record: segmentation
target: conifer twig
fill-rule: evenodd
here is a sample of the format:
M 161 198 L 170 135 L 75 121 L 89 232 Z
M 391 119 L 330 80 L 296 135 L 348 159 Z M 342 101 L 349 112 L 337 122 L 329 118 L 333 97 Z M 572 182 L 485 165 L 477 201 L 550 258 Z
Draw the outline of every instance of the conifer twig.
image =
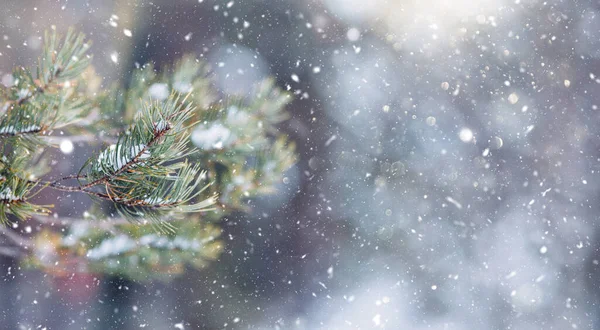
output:
M 217 101 L 211 86 L 207 67 L 194 57 L 186 56 L 170 70 L 155 70 L 150 63 L 135 71 L 126 87 L 118 85 L 99 91 L 99 79 L 91 69 L 84 72 L 92 57 L 85 54 L 89 46 L 82 35 L 69 31 L 63 40 L 53 31 L 45 35 L 43 53 L 33 74 L 23 67 L 14 70 L 12 86 L 0 89 L 0 224 L 9 225 L 15 220 L 34 219 L 37 228 L 32 232 L 0 225 L 0 236 L 11 246 L 0 246 L 0 254 L 23 257 L 28 263 L 55 275 L 77 270 L 110 273 L 137 279 L 157 278 L 168 279 L 189 265 L 199 269 L 218 257 L 223 248 L 218 220 L 233 211 L 247 209 L 246 198 L 271 192 L 283 173 L 294 161 L 292 143 L 278 133 L 276 125 L 288 117 L 283 110 L 290 97 L 270 80 L 258 87 L 250 98 L 234 98 L 230 101 Z M 66 141 L 84 143 L 102 142 L 107 144 L 87 160 L 77 173 L 56 177 L 45 177 L 53 164 L 47 152 L 49 145 Z M 37 205 L 33 203 L 40 192 L 51 191 L 86 194 L 94 199 L 112 203 L 110 208 L 93 208 L 81 217 L 59 217 L 48 209 L 54 205 Z M 66 128 L 66 136 L 52 135 L 59 128 Z

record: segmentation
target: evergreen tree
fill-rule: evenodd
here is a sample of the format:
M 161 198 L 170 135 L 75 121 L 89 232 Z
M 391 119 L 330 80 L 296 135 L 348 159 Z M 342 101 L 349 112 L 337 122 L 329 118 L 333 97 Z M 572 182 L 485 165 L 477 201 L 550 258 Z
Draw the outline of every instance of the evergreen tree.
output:
M 11 85 L 0 89 L 0 213 L 1 233 L 15 244 L 3 248 L 0 252 L 20 257 L 26 265 L 37 267 L 54 274 L 67 275 L 76 272 L 95 272 L 115 274 L 135 279 L 161 278 L 167 279 L 183 270 L 186 264 L 199 268 L 216 258 L 222 249 L 218 220 L 230 212 L 247 210 L 245 199 L 272 192 L 283 173 L 294 161 L 294 146 L 277 132 L 276 125 L 287 118 L 284 108 L 291 97 L 275 87 L 273 81 L 266 81 L 255 88 L 251 97 L 222 96 L 212 89 L 208 67 L 191 56 L 184 57 L 172 67 L 157 72 L 150 63 L 135 70 L 127 87 L 117 83 L 109 88 L 100 88 L 100 79 L 90 65 L 89 43 L 82 34 L 69 30 L 63 39 L 53 30 L 45 35 L 43 52 L 35 69 L 18 68 L 14 70 Z M 90 144 L 96 151 L 76 173 L 63 177 L 53 177 L 50 172 L 54 146 L 72 141 Z M 66 218 L 52 209 L 56 206 L 36 204 L 36 196 L 42 196 L 48 190 L 89 195 L 95 202 L 92 208 Z

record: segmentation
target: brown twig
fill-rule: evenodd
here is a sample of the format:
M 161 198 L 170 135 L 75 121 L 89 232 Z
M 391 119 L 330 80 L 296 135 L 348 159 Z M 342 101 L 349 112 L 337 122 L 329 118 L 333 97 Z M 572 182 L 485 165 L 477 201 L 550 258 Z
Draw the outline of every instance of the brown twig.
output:
M 106 182 L 132 167 L 133 165 L 137 164 L 142 155 L 153 145 L 161 138 L 163 137 L 170 128 L 165 129 L 157 132 L 149 142 L 137 153 L 135 157 L 125 164 L 114 173 L 110 175 L 106 175 L 103 177 L 93 181 L 81 187 L 83 188 L 89 188 Z M 168 121 L 171 118 L 167 118 Z
M 67 186 L 60 183 L 63 181 L 74 179 L 79 179 L 90 180 L 89 176 L 85 175 L 71 175 L 52 181 L 35 180 L 29 182 L 43 185 L 58 190 L 68 192 L 79 192 L 105 199 L 127 206 L 141 206 L 151 208 L 171 207 L 180 204 L 178 202 L 159 204 L 150 204 L 143 200 L 119 198 L 110 194 L 108 184 L 109 180 L 116 178 L 120 174 L 128 170 L 140 161 L 143 154 L 147 152 L 149 148 L 159 141 L 171 129 L 167 126 L 165 129 L 155 130 L 152 139 L 129 161 L 113 173 L 109 174 L 80 186 Z M 92 190 L 95 187 L 102 184 L 106 185 L 107 193 L 102 193 Z M 172 118 L 164 118 L 168 121 Z

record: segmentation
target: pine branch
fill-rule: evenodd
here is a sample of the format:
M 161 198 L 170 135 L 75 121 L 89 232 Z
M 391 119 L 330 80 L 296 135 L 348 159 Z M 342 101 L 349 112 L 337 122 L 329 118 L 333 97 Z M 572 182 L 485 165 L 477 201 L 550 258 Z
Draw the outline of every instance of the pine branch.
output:
M 231 97 L 217 101 L 208 76 L 209 68 L 191 56 L 185 57 L 172 68 L 158 72 L 149 64 L 135 71 L 127 89 L 117 84 L 105 91 L 99 91 L 100 81 L 91 69 L 84 71 L 91 58 L 85 54 L 90 44 L 70 30 L 63 40 L 53 31 L 45 36 L 45 47 L 34 75 L 23 67 L 13 72 L 13 85 L 0 91 L 0 223 L 33 218 L 41 229 L 30 239 L 12 231 L 8 234 L 22 238 L 26 263 L 56 274 L 85 270 L 117 274 L 140 279 L 151 277 L 167 279 L 190 265 L 199 268 L 218 257 L 223 246 L 217 221 L 229 212 L 248 209 L 246 199 L 274 191 L 284 172 L 294 162 L 293 145 L 278 133 L 277 126 L 288 117 L 283 109 L 291 97 L 269 81 L 257 87 L 252 97 Z M 78 173 L 50 179 L 45 178 L 48 144 L 61 142 L 65 139 L 82 143 L 104 142 L 110 144 L 87 160 Z M 49 217 L 49 206 L 32 204 L 36 196 L 47 190 L 52 190 L 85 194 L 98 201 L 111 203 L 110 213 L 102 203 L 95 203 L 82 219 Z M 51 136 L 53 131 L 66 126 L 68 137 Z M 15 252 L 0 248 L 0 254 Z
M 55 31 L 45 33 L 45 47 L 36 70 L 38 78 L 33 78 L 31 72 L 23 68 L 16 69 L 13 74 L 13 85 L 3 92 L 6 97 L 4 105 L 5 110 L 0 119 L 0 143 L 22 143 L 31 151 L 45 142 L 38 137 L 54 129 L 67 125 L 79 117 L 88 108 L 88 104 L 82 99 L 78 97 L 73 89 L 77 84 L 76 79 L 89 64 L 91 57 L 84 55 L 89 47 L 83 34 L 76 35 L 71 28 L 62 41 Z
M 187 123 L 194 108 L 184 99 L 180 100 L 178 96 L 173 95 L 164 102 L 157 102 L 147 105 L 137 117 L 136 122 L 126 133 L 122 134 L 116 144 L 106 149 L 97 156 L 90 158 L 79 174 L 70 175 L 53 181 L 29 180 L 29 184 L 52 188 L 62 191 L 83 193 L 115 203 L 120 213 L 132 220 L 142 216 L 150 219 L 160 228 L 173 229 L 163 225 L 162 217 L 168 214 L 206 211 L 216 200 L 214 196 L 196 203 L 189 203 L 207 188 L 198 188 L 206 177 L 206 173 L 201 171 L 199 166 L 192 166 L 185 162 L 178 162 L 178 160 L 191 154 L 187 142 Z M 72 178 L 89 182 L 76 186 L 68 186 L 61 183 Z M 82 173 L 87 165 L 87 175 Z M 95 190 L 101 186 L 104 192 Z
M 28 202 L 28 198 L 31 196 L 31 192 L 38 184 L 22 178 L 19 174 L 26 165 L 28 158 L 26 153 L 21 150 L 21 153 L 17 152 L 13 153 L 8 156 L 4 155 L 0 161 L 0 226 L 9 222 L 7 214 L 11 213 L 19 219 L 23 220 L 34 214 L 45 214 L 49 212 L 48 208 L 52 205 L 35 205 Z
M 74 30 L 70 27 L 60 47 L 58 46 L 60 38 L 54 30 L 51 33 L 45 32 L 44 42 L 46 46 L 42 57 L 39 61 L 37 73 L 42 92 L 52 84 L 65 82 L 79 76 L 86 68 L 90 64 L 91 57 L 85 55 L 90 46 L 89 42 L 85 42 L 85 35 L 81 33 L 75 34 Z
M 4 200 L 0 207 L 22 218 L 41 212 L 46 213 L 45 209 L 38 209 L 24 200 L 27 192 L 39 184 L 42 189 L 48 187 L 67 192 L 80 192 L 118 204 L 118 210 L 124 215 L 131 219 L 141 216 L 150 217 L 157 225 L 161 223 L 161 216 L 171 212 L 182 213 L 203 211 L 216 201 L 212 197 L 195 204 L 185 205 L 205 189 L 196 189 L 205 176 L 197 166 L 190 166 L 186 163 L 177 163 L 177 160 L 190 154 L 187 145 L 187 123 L 193 109 L 192 105 L 174 95 L 164 102 L 146 105 L 137 117 L 137 122 L 125 133 L 121 135 L 117 143 L 88 161 L 88 174 L 69 175 L 54 181 L 34 180 L 23 180 L 13 175 L 13 180 L 17 180 L 25 185 L 22 192 L 15 195 L 9 186 L 0 192 L 0 200 Z M 70 179 L 89 181 L 79 186 L 68 186 L 61 183 Z M 6 217 L 0 217 L 0 221 L 7 221 Z M 104 192 L 94 189 L 101 186 Z M 167 162 L 176 162 L 166 166 Z

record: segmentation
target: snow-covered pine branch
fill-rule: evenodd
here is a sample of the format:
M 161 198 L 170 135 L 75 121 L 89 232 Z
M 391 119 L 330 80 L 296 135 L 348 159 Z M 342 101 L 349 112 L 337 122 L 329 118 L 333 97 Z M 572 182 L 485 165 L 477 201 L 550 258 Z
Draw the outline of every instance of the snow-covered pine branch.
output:
M 269 81 L 259 86 L 250 97 L 217 98 L 210 82 L 208 66 L 191 56 L 186 56 L 169 69 L 157 71 L 149 63 L 134 71 L 127 87 L 116 84 L 108 88 L 99 88 L 101 80 L 88 65 L 91 57 L 86 54 L 89 44 L 82 35 L 70 31 L 62 40 L 54 30 L 45 36 L 44 49 L 38 65 L 34 70 L 18 68 L 0 95 L 0 223 L 13 223 L 13 228 L 20 228 L 17 221 L 32 218 L 43 230 L 23 236 L 7 227 L 2 233 L 22 237 L 16 248 L 26 256 L 29 264 L 54 273 L 70 273 L 81 270 L 116 274 L 133 278 L 169 278 L 189 265 L 199 268 L 218 257 L 223 247 L 218 220 L 229 213 L 247 208 L 246 198 L 271 192 L 294 160 L 293 145 L 277 132 L 276 125 L 286 118 L 284 107 L 291 97 Z M 48 180 L 50 153 L 43 152 L 56 141 L 76 142 L 79 148 L 85 143 L 98 147 L 97 142 L 110 141 L 89 158 L 79 172 Z M 49 191 L 87 194 L 96 201 L 89 210 L 76 210 L 68 220 L 56 213 L 49 217 L 51 205 L 35 204 L 37 194 L 62 202 L 61 196 L 46 194 Z M 77 260 L 78 269 L 69 269 L 70 261 Z

